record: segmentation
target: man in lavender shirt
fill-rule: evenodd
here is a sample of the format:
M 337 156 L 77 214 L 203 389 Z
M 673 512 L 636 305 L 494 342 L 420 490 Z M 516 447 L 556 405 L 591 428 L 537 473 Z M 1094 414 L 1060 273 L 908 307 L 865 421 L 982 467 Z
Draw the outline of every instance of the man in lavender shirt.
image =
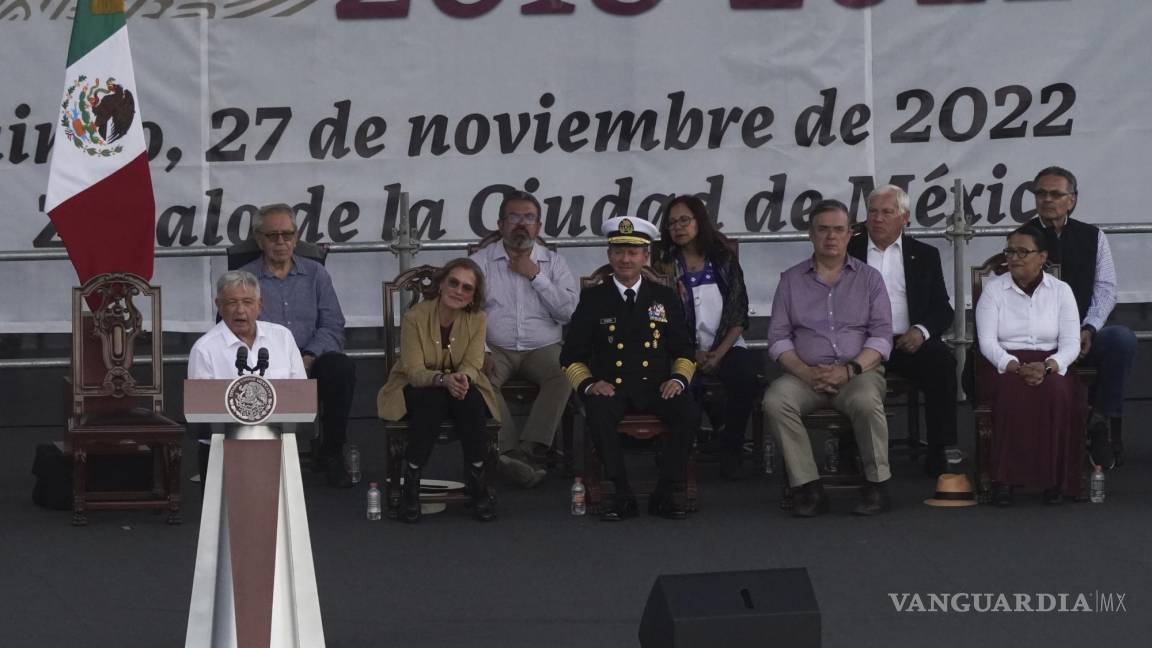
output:
M 885 381 L 882 364 L 892 350 L 891 307 L 881 272 L 846 254 L 852 227 L 845 204 L 835 200 L 822 200 L 813 207 L 809 234 L 814 250 L 813 256 L 782 273 L 774 299 L 768 338 L 770 355 L 786 372 L 769 386 L 762 402 L 770 430 L 781 447 L 790 483 L 796 490 L 795 516 L 812 517 L 828 512 L 830 505 L 822 486 L 803 416 L 819 408 L 833 407 L 851 420 L 868 484 L 861 489 L 861 501 L 852 512 L 859 515 L 876 515 L 891 508 L 884 483 L 889 479 L 887 422 L 884 409 Z
M 502 425 L 499 437 L 501 472 L 513 482 L 531 488 L 547 475 L 543 466 L 572 389 L 559 362 L 563 326 L 568 323 L 576 307 L 578 296 L 575 280 L 565 259 L 539 242 L 541 204 L 528 192 L 512 191 L 505 194 L 499 209 L 498 225 L 500 238 L 470 256 L 480 267 L 486 280 L 487 348 L 484 370 L 497 391 Z M 524 426 L 518 429 L 500 389 L 513 375 L 540 386 Z

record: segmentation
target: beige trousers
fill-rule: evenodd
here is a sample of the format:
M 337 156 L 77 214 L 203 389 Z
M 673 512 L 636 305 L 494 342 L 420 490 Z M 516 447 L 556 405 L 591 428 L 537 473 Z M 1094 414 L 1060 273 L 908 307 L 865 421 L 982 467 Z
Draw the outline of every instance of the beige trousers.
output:
M 493 373 L 490 378 L 497 395 L 497 399 L 501 412 L 502 427 L 499 436 L 499 445 L 502 453 L 518 448 L 520 442 L 527 441 L 535 442 L 549 447 L 553 444 L 558 426 L 570 396 L 572 388 L 560 365 L 560 344 L 555 344 L 528 351 L 514 351 L 492 346 Z M 522 430 L 518 429 L 500 389 L 512 377 L 520 378 L 538 385 L 540 390 Z
M 884 406 L 886 382 L 881 366 L 853 378 L 839 389 L 837 395 L 819 394 L 798 378 L 790 374 L 785 374 L 771 383 L 762 401 L 766 424 L 781 448 L 791 485 L 797 486 L 820 478 L 808 433 L 802 421 L 803 416 L 816 410 L 831 407 L 850 419 L 867 480 L 873 482 L 883 482 L 891 476 L 888 459 L 888 429 Z

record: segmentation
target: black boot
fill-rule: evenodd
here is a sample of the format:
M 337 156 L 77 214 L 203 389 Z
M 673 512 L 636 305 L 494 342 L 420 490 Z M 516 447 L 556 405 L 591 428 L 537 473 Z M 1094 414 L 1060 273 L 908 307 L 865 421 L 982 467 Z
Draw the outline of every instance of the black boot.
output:
M 494 520 L 496 516 L 494 496 L 489 490 L 486 482 L 485 465 L 478 466 L 469 465 L 467 477 L 467 488 L 472 500 L 473 514 L 476 519 L 483 522 Z
M 415 523 L 419 521 L 421 516 L 421 508 L 419 498 L 419 493 L 421 478 L 421 467 L 414 468 L 406 461 L 400 507 L 400 519 L 407 523 Z

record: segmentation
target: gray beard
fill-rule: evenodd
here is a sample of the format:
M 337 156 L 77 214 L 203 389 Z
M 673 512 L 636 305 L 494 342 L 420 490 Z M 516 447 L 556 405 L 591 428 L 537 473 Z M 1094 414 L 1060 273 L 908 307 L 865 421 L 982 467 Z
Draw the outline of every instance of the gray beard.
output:
M 507 249 L 515 251 L 522 252 L 529 250 L 533 247 L 534 242 L 530 237 L 525 234 L 513 234 L 511 237 L 503 239 L 504 244 Z

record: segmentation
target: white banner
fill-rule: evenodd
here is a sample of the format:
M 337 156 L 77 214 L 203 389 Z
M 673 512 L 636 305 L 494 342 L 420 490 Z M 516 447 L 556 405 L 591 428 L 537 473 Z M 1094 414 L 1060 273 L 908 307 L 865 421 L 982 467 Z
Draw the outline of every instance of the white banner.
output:
M 1144 0 L 993 0 L 951 3 L 940 0 L 340 0 L 128 1 L 139 107 L 148 138 L 157 203 L 157 244 L 162 247 L 227 246 L 245 237 L 254 205 L 283 201 L 299 206 L 305 239 L 322 242 L 387 241 L 405 190 L 423 239 L 476 239 L 493 227 L 502 187 L 530 189 L 545 203 L 545 237 L 594 236 L 604 218 L 621 213 L 654 219 L 669 194 L 704 193 L 725 232 L 804 231 L 808 210 L 818 197 L 838 197 L 863 218 L 862 194 L 891 180 L 910 188 L 915 227 L 940 227 L 953 206 L 948 188 L 962 177 L 977 224 L 1009 224 L 1029 218 L 1034 204 L 1025 187 L 1037 170 L 1052 163 L 1067 167 L 1080 177 L 1078 218 L 1097 223 L 1144 221 L 1141 170 L 1152 140 L 1147 107 L 1152 103 L 1152 12 Z M 0 250 L 27 250 L 57 245 L 42 206 L 72 10 L 66 0 L 0 0 Z M 0 331 L 66 331 L 73 272 L 65 260 L 0 263 Z M 161 258 L 153 279 L 164 287 L 167 330 L 205 330 L 213 320 L 210 280 L 224 268 L 223 258 Z M 336 254 L 328 261 L 350 326 L 381 325 L 380 282 L 396 274 L 396 259 L 390 254 Z M 756 315 L 767 315 L 778 272 L 807 255 L 807 244 L 748 244 L 740 250 Z M 1149 266 L 1147 235 L 1112 236 L 1123 301 L 1152 301 L 1139 279 Z M 566 250 L 577 273 L 586 273 L 605 259 L 600 249 Z M 968 258 L 981 260 L 1002 246 L 1002 240 L 977 239 Z M 416 263 L 439 263 L 458 254 L 421 252 Z

